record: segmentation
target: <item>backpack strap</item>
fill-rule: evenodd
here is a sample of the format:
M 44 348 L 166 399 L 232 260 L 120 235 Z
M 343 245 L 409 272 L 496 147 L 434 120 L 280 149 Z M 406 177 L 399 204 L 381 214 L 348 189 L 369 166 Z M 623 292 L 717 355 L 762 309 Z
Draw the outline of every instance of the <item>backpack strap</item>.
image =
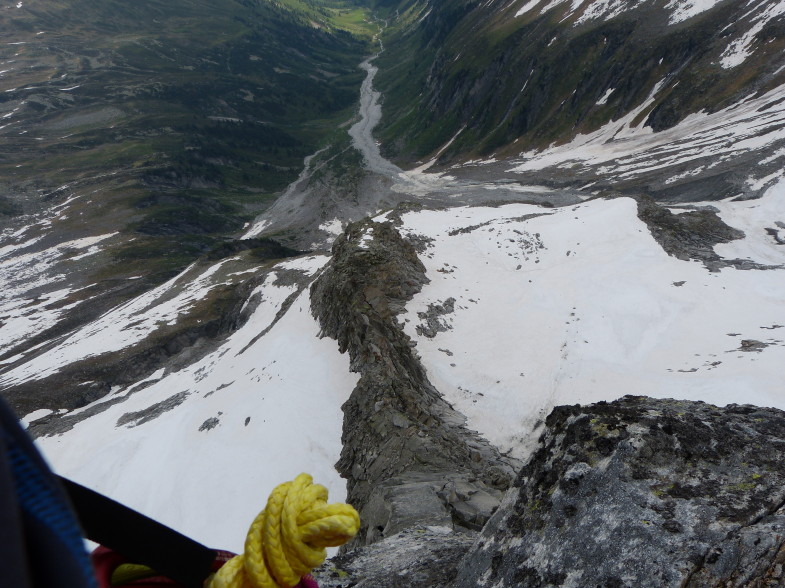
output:
M 89 556 L 85 548 L 81 530 L 64 491 L 11 410 L 0 396 L 0 586 L 17 588 L 96 588 Z
M 59 477 L 73 505 L 87 538 L 113 550 L 131 562 L 142 564 L 188 588 L 203 588 L 205 579 L 212 573 L 217 552 L 150 518 L 105 496 L 68 479 Z

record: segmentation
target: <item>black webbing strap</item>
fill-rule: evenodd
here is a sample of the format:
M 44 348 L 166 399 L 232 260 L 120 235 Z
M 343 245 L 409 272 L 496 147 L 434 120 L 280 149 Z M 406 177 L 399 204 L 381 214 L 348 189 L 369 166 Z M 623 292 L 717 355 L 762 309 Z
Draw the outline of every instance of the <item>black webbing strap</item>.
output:
M 215 551 L 144 515 L 92 490 L 65 478 L 59 477 L 73 505 L 87 538 L 119 553 L 131 562 L 147 566 L 159 573 L 189 588 L 203 588 L 204 581 L 211 572 L 216 555 Z

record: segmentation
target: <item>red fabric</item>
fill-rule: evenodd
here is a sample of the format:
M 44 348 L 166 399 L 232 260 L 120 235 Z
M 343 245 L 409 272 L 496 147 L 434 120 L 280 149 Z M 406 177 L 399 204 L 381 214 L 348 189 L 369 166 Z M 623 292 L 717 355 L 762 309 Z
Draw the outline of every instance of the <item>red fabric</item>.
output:
M 306 575 L 301 578 L 301 582 L 294 588 L 319 588 L 317 583 L 311 575 Z
M 111 576 L 114 570 L 120 565 L 127 562 L 120 554 L 109 549 L 103 546 L 98 546 L 91 554 L 91 558 L 96 577 L 100 588 L 111 588 Z
M 227 562 L 238 554 L 223 550 L 216 550 L 216 557 L 213 564 L 212 572 L 216 572 Z
M 96 576 L 99 584 L 99 588 L 114 588 L 111 583 L 111 576 L 115 569 L 122 564 L 129 563 L 122 555 L 103 546 L 99 546 L 92 552 L 91 557 Z M 154 576 L 122 585 L 131 588 L 160 588 L 164 587 L 175 588 L 186 588 L 182 585 L 164 576 Z M 216 550 L 216 557 L 211 571 L 216 572 L 228 561 L 237 554 L 222 550 Z M 319 588 L 317 582 L 309 575 L 305 575 L 295 588 Z
M 104 546 L 100 546 L 92 552 L 91 557 L 100 588 L 118 588 L 112 586 L 111 581 L 112 574 L 117 567 L 129 561 L 121 555 Z M 135 588 L 160 588 L 166 586 L 170 588 L 184 588 L 182 585 L 164 576 L 154 576 L 125 584 L 123 585 Z M 216 572 L 230 559 L 236 554 L 222 550 L 216 550 L 216 556 L 211 571 Z

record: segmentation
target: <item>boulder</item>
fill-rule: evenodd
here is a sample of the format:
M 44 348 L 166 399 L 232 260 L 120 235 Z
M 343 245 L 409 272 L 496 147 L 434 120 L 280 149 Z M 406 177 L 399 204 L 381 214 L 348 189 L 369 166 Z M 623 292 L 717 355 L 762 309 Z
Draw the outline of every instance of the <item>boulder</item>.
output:
M 779 410 L 735 405 L 722 408 L 703 403 L 628 396 L 614 403 L 557 407 L 548 418 L 539 449 L 531 458 L 465 558 L 453 586 L 462 588 L 490 586 L 652 587 L 785 586 L 782 566 L 785 554 L 785 414 Z

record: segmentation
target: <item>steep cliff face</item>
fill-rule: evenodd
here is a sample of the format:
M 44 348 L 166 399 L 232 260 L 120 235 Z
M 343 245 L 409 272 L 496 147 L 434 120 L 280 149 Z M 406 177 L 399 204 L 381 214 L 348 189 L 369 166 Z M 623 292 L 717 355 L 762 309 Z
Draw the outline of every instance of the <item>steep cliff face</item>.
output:
M 428 281 L 412 244 L 401 237 L 390 223 L 364 222 L 351 225 L 333 246 L 333 259 L 311 289 L 312 310 L 320 323 L 323 335 L 336 338 L 342 351 L 349 351 L 352 370 L 361 373 L 359 382 L 344 406 L 343 450 L 337 468 L 348 481 L 348 500 L 360 510 L 363 526 L 357 542 L 368 544 L 418 523 L 453 526 L 479 530 L 498 504 L 502 493 L 510 484 L 518 463 L 499 454 L 498 450 L 464 425 L 466 419 L 444 400 L 428 379 L 411 342 L 396 319 L 407 301 Z

